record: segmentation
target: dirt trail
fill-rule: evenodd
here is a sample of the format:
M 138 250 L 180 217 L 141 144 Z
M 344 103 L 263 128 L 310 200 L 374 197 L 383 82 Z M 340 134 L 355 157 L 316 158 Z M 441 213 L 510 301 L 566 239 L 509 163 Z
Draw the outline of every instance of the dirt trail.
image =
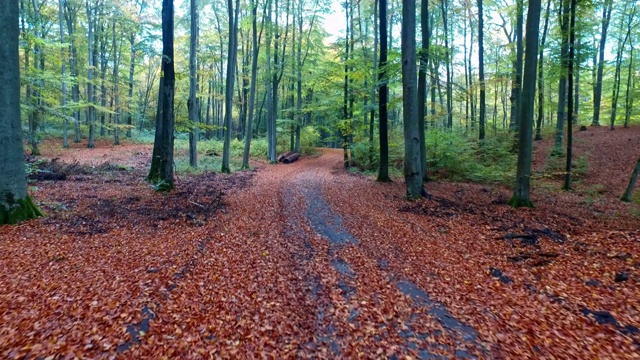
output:
M 435 301 L 415 283 L 390 269 L 387 260 L 366 252 L 358 244 L 369 239 L 357 239 L 342 222 L 341 216 L 323 195 L 327 186 L 335 187 L 341 181 L 349 181 L 350 177 L 335 178 L 337 173 L 341 173 L 341 151 L 325 149 L 321 157 L 304 159 L 293 164 L 270 167 L 260 173 L 252 187 L 232 201 L 229 215 L 233 218 L 234 209 L 252 198 L 267 202 L 277 199 L 280 207 L 277 213 L 270 213 L 265 220 L 259 206 L 254 207 L 250 218 L 260 218 L 260 222 L 280 223 L 283 227 L 271 236 L 286 243 L 284 258 L 290 259 L 288 271 L 294 273 L 299 280 L 295 286 L 302 286 L 306 317 L 301 318 L 300 329 L 309 329 L 302 336 L 306 341 L 299 344 L 302 352 L 324 353 L 331 357 L 349 357 L 359 354 L 394 356 L 412 355 L 423 359 L 456 357 L 461 358 L 487 357 L 487 350 L 481 343 L 475 330 L 454 317 L 443 305 Z M 379 349 L 371 349 L 365 344 L 379 344 Z M 358 260 L 357 264 L 346 260 L 347 256 Z M 370 226 L 365 218 L 361 226 Z M 274 244 L 264 243 L 269 248 Z M 346 190 L 342 196 L 348 197 Z

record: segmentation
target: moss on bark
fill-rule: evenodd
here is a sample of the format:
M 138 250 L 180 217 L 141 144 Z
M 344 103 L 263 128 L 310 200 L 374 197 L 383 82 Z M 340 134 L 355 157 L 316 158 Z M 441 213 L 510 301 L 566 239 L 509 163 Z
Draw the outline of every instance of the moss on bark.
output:
M 23 221 L 44 216 L 44 213 L 33 202 L 29 195 L 24 199 L 15 200 L 8 208 L 0 208 L 0 225 L 9 224 L 16 224 Z
M 515 195 L 509 200 L 508 204 L 513 207 L 515 208 L 526 207 L 530 208 L 534 208 L 534 206 L 531 200 L 525 199 L 521 199 L 517 197 Z

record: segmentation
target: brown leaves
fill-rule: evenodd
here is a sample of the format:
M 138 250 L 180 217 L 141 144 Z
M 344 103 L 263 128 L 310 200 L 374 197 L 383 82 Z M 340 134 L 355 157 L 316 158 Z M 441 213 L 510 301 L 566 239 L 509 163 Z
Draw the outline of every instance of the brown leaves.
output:
M 379 184 L 363 177 L 342 175 L 340 151 L 327 150 L 317 159 L 304 158 L 289 166 L 266 166 L 254 177 L 248 174 L 181 176 L 176 192 L 159 195 L 143 182 L 144 174 L 140 161 L 148 155 L 148 148 L 128 145 L 113 149 L 61 151 L 61 161 L 88 163 L 109 159 L 137 169 L 75 178 L 57 182 L 40 182 L 37 196 L 51 216 L 14 227 L 0 227 L 0 357 L 113 358 L 120 352 L 125 358 L 369 358 L 397 356 L 415 359 L 428 353 L 453 358 L 465 352 L 483 358 L 632 358 L 638 352 L 638 335 L 632 330 L 640 324 L 639 292 L 640 246 L 637 219 L 604 192 L 595 209 L 585 206 L 584 193 L 535 192 L 537 209 L 521 212 L 495 201 L 495 197 L 508 198 L 509 190 L 470 184 L 431 183 L 427 186 L 434 197 L 406 205 L 403 183 Z M 478 334 L 478 342 L 468 340 L 443 319 L 442 308 L 461 324 L 472 326 Z M 409 282 L 429 297 L 429 301 L 398 289 L 399 281 Z M 331 232 L 351 234 L 357 240 L 337 244 L 329 239 Z M 219 191 L 224 190 L 225 212 L 216 211 Z M 627 273 L 627 281 L 615 282 L 616 274 Z M 562 241 L 555 241 L 556 234 L 567 235 Z

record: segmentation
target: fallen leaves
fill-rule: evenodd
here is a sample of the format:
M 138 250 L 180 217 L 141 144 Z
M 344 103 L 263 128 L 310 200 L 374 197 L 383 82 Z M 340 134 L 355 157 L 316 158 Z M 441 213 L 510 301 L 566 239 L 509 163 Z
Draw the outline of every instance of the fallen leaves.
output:
M 508 189 L 470 184 L 429 183 L 433 199 L 406 204 L 403 183 L 378 184 L 365 177 L 342 173 L 341 151 L 326 150 L 318 159 L 303 159 L 287 166 L 261 166 L 261 170 L 228 176 L 209 174 L 181 177 L 176 192 L 158 195 L 143 180 L 149 147 L 128 145 L 113 149 L 56 151 L 61 160 L 87 167 L 110 159 L 131 169 L 100 167 L 102 172 L 67 176 L 66 181 L 39 181 L 36 195 L 51 216 L 12 227 L 0 227 L 0 357 L 107 358 L 215 358 L 260 357 L 289 358 L 462 357 L 468 354 L 483 358 L 638 358 L 640 314 L 638 278 L 640 269 L 638 219 L 631 214 L 634 205 L 620 205 L 613 195 L 628 175 L 602 176 L 604 162 L 596 152 L 591 157 L 594 167 L 583 182 L 602 181 L 602 197 L 591 205 L 585 204 L 585 192 L 565 193 L 535 191 L 536 210 L 513 210 L 494 198 L 508 198 Z M 577 147 L 602 146 L 614 138 L 600 132 Z M 622 159 L 625 146 L 612 146 L 606 159 Z

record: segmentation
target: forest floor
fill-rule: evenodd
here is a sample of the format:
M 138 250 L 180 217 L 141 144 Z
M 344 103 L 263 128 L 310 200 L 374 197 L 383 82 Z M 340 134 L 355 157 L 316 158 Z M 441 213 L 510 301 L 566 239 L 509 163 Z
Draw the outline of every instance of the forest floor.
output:
M 152 148 L 148 145 L 111 146 L 101 142 L 92 150 L 77 146 L 62 151 L 55 143 L 43 143 L 43 154 L 56 160 L 48 165 L 66 175 L 55 179 L 45 174 L 32 182 L 32 194 L 49 216 L 15 226 L 0 227 L 0 357 L 5 358 L 192 358 L 248 358 L 257 357 L 294 358 L 392 358 L 639 359 L 640 350 L 640 205 L 619 202 L 640 149 L 640 127 L 610 131 L 602 127 L 576 133 L 576 158 L 584 157 L 574 192 L 560 192 L 561 176 L 548 157 L 549 139 L 535 145 L 533 196 L 536 209 L 514 209 L 505 204 L 512 193 L 505 187 L 466 183 L 434 182 L 426 184 L 431 198 L 410 202 L 404 199 L 404 182 L 377 183 L 371 178 L 342 170 L 342 151 L 323 149 L 321 156 L 304 158 L 290 165 L 255 164 L 256 170 L 226 175 L 207 173 L 178 177 L 176 190 L 167 194 L 157 193 L 144 180 Z

